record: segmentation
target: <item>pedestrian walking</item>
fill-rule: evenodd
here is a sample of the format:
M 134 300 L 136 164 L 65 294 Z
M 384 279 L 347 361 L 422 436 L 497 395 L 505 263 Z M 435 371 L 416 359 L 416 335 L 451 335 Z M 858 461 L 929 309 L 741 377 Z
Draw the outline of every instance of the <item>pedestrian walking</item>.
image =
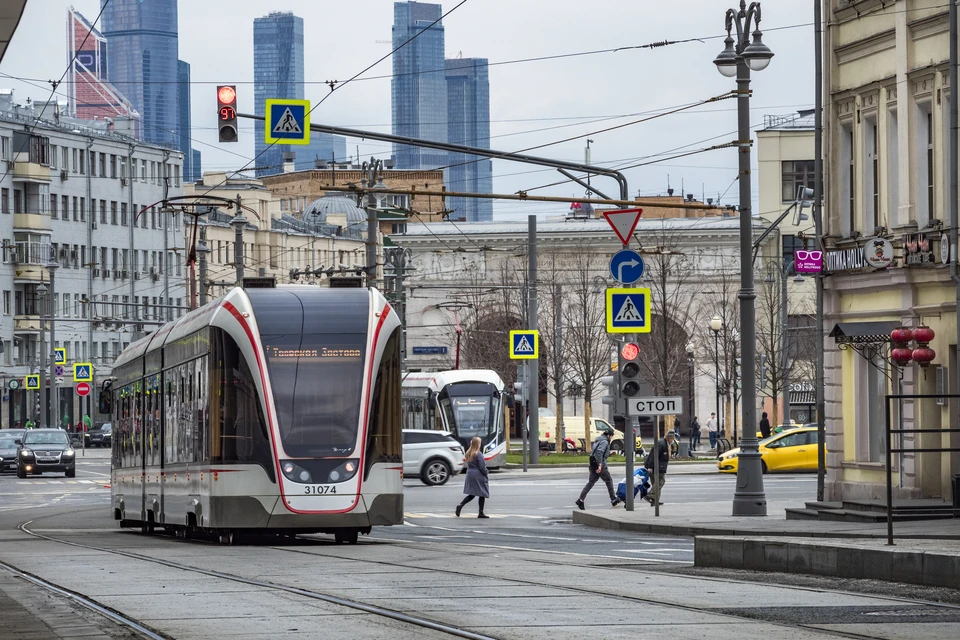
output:
M 761 419 L 759 423 L 759 427 L 761 434 L 762 438 L 766 438 L 770 437 L 771 433 L 771 426 L 766 412 L 763 412 Z
M 691 451 L 695 451 L 700 442 L 701 436 L 700 431 L 701 427 L 696 416 L 694 416 L 690 425 L 690 447 Z
M 710 418 L 706 424 L 711 449 L 716 449 L 718 436 L 718 422 L 715 413 L 711 413 Z
M 614 492 L 612 480 L 607 463 L 607 459 L 610 454 L 610 441 L 615 432 L 612 427 L 607 426 L 598 438 L 594 441 L 589 461 L 589 478 L 575 503 L 580 510 L 585 510 L 584 500 L 599 478 L 606 484 L 612 507 L 616 507 L 621 502 Z
M 648 455 L 644 463 L 644 468 L 648 470 L 650 475 L 651 488 L 648 494 L 644 498 L 654 507 L 658 502 L 661 506 L 663 503 L 660 498 L 660 493 L 665 481 L 665 477 L 670 456 L 670 449 L 676 437 L 674 431 L 667 431 L 665 438 L 659 440 L 654 448 Z M 657 455 L 657 474 L 654 474 L 654 455 Z
M 488 472 L 483 456 L 480 452 L 481 442 L 480 437 L 474 437 L 465 455 L 467 463 L 467 472 L 463 492 L 466 496 L 455 510 L 456 516 L 460 517 L 462 508 L 476 497 L 478 498 L 479 509 L 478 518 L 485 519 L 490 517 L 484 514 L 485 499 L 490 497 L 489 491 Z

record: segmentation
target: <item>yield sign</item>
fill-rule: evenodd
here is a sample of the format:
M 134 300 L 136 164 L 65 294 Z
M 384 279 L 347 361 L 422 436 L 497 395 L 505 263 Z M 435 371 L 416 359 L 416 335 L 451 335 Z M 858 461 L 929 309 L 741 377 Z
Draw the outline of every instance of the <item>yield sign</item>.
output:
M 642 208 L 617 210 L 602 212 L 604 216 L 624 246 L 628 246 L 631 238 L 642 214 Z

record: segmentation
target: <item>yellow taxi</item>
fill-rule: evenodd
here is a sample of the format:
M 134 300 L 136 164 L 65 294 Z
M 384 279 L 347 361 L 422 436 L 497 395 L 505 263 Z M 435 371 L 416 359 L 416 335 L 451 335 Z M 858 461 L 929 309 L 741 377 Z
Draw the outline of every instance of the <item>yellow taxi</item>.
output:
M 760 440 L 759 447 L 763 472 L 792 471 L 816 471 L 818 466 L 818 439 L 817 428 L 813 426 L 796 428 L 777 433 L 766 439 Z M 736 473 L 738 469 L 738 459 L 741 449 L 735 448 L 719 456 L 717 464 L 720 473 Z

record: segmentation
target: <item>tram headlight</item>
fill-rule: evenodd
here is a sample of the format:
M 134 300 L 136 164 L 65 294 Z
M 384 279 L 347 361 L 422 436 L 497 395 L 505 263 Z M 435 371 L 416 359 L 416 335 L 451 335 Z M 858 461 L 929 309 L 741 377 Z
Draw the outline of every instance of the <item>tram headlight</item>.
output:
M 312 481 L 312 476 L 308 470 L 291 461 L 283 461 L 281 466 L 284 476 L 293 481 L 297 482 L 308 483 Z
M 495 450 L 497 446 L 497 441 L 493 440 L 484 448 L 483 452 L 485 453 L 489 453 Z
M 349 480 L 355 476 L 359 466 L 358 461 L 353 459 L 345 461 L 329 472 L 327 482 L 343 482 Z

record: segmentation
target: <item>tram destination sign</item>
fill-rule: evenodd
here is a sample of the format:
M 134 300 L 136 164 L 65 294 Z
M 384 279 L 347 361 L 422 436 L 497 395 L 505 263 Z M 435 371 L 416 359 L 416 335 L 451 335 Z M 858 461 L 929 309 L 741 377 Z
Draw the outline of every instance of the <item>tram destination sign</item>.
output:
M 626 400 L 628 412 L 629 416 L 648 416 L 681 415 L 683 412 L 683 401 L 682 397 L 648 397 L 644 398 L 630 398 Z

